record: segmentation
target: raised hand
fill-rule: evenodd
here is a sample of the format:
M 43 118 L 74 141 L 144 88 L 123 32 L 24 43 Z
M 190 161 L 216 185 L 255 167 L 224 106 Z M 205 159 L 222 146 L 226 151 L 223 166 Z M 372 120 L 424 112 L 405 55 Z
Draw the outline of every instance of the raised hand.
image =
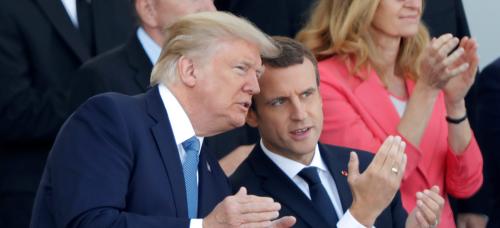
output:
M 438 186 L 434 186 L 431 188 L 417 193 L 417 206 L 410 214 L 407 219 L 406 224 L 406 228 L 424 228 L 435 227 L 438 225 L 441 214 L 444 204 L 444 198 L 440 196 L 439 191 L 440 191 Z
M 466 66 L 465 70 L 450 79 L 443 89 L 445 96 L 445 100 L 448 105 L 454 105 L 460 103 L 464 98 L 474 82 L 477 71 L 479 58 L 477 54 L 477 43 L 474 39 L 470 39 L 467 37 L 463 37 L 460 43 L 460 47 L 456 50 L 464 53 L 453 63 L 452 68 L 459 68 L 462 66 Z
M 373 225 L 376 219 L 381 213 L 390 203 L 394 197 L 400 186 L 403 175 L 406 165 L 407 158 L 404 152 L 406 145 L 399 136 L 389 136 L 379 149 L 373 160 L 367 168 L 361 175 L 359 172 L 359 161 L 356 153 L 351 152 L 351 157 L 348 166 L 349 171 L 348 180 L 353 196 L 353 202 L 349 210 L 353 217 L 362 224 L 369 227 Z
M 219 203 L 209 215 L 203 219 L 203 227 L 209 228 L 214 227 L 220 228 L 231 227 L 275 227 L 279 228 L 288 226 L 285 225 L 295 223 L 294 218 L 284 217 L 275 221 L 271 221 L 278 218 L 281 205 L 273 200 L 272 198 L 266 197 L 261 197 L 247 194 L 246 188 L 242 187 L 235 195 L 226 197 L 223 201 Z
M 448 33 L 437 38 L 433 38 L 428 47 L 426 48 L 425 53 L 422 59 L 421 68 L 421 74 L 418 81 L 434 89 L 443 89 L 449 80 L 456 76 L 461 75 L 470 67 L 470 63 L 467 61 L 463 61 L 463 57 L 465 48 L 461 47 L 449 54 L 459 43 L 459 39 Z M 463 43 L 469 50 L 470 48 L 468 42 Z

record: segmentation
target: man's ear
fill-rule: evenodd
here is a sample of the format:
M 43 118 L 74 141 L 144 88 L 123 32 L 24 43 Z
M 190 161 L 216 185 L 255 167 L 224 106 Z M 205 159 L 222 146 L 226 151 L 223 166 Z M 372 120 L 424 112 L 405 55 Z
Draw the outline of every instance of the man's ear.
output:
M 195 69 L 193 61 L 185 56 L 181 56 L 178 61 L 177 64 L 179 78 L 182 83 L 189 87 L 192 87 L 196 84 L 196 80 Z
M 247 114 L 246 123 L 250 126 L 256 128 L 258 127 L 258 123 L 257 116 L 258 115 L 254 109 L 250 108 Z
M 148 27 L 153 28 L 157 27 L 159 25 L 156 18 L 157 16 L 157 12 L 155 8 L 155 0 L 136 0 L 135 2 L 135 6 L 136 12 L 139 18 L 143 25 Z

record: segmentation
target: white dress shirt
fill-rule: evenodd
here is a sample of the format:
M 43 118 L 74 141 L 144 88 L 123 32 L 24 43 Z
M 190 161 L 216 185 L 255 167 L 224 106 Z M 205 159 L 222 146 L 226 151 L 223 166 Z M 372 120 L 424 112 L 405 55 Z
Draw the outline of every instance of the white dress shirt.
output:
M 76 28 L 78 28 L 79 24 L 78 23 L 78 18 L 77 14 L 76 1 L 78 0 L 61 0 L 62 3 L 71 21 Z
M 303 164 L 272 152 L 266 148 L 261 139 L 260 145 L 264 152 L 303 192 L 310 200 L 309 186 L 305 180 L 301 178 L 298 174 L 303 168 L 312 166 L 317 168 L 320 179 L 332 202 L 339 220 L 336 227 L 343 228 L 366 228 L 361 224 L 352 216 L 348 209 L 344 214 L 337 188 L 334 180 L 322 158 L 320 154 L 318 145 L 316 145 L 312 161 L 308 166 L 303 165 Z
M 181 162 L 183 164 L 186 158 L 186 153 L 182 145 L 184 141 L 194 136 L 198 138 L 200 145 L 200 152 L 204 137 L 200 137 L 196 136 L 192 125 L 185 111 L 177 99 L 165 85 L 161 84 L 159 86 L 159 92 L 165 108 L 167 112 L 172 129 L 175 141 L 177 145 L 178 150 Z M 198 227 L 201 228 L 203 219 L 191 219 L 190 226 L 192 228 Z M 197 170 L 197 183 L 199 178 Z

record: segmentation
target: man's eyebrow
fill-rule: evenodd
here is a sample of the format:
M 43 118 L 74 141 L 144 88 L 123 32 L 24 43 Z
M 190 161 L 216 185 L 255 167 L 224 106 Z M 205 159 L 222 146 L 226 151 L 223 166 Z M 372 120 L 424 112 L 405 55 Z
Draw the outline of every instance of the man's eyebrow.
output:
M 316 87 L 312 87 L 308 88 L 301 93 L 314 92 L 317 90 Z

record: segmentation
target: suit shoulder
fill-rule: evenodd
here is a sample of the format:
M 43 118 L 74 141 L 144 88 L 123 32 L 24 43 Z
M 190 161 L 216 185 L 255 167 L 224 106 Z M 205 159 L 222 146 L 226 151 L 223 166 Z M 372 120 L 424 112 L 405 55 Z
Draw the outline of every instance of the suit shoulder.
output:
M 370 163 L 374 156 L 372 153 L 362 150 L 352 148 L 333 145 L 325 144 L 320 144 L 321 147 L 328 153 L 333 153 L 333 156 L 336 156 L 338 160 L 339 159 L 344 159 L 348 161 L 349 160 L 350 152 L 353 151 L 358 155 L 358 158 L 360 162 L 360 166 L 362 167 L 366 167 Z
M 321 144 L 323 143 L 319 144 L 325 148 L 325 149 L 329 150 L 333 150 L 337 152 L 344 153 L 348 155 L 352 151 L 356 152 L 359 156 L 361 156 L 365 158 L 370 158 L 370 160 L 373 156 L 373 154 L 367 151 L 357 149 L 353 148 L 340 146 L 328 144 Z
M 144 95 L 143 94 L 132 96 L 114 92 L 107 92 L 100 94 L 96 95 L 90 98 L 82 105 L 77 109 L 77 113 L 79 110 L 92 109 L 98 109 L 109 110 L 116 109 L 116 111 L 120 112 L 125 110 L 130 111 L 142 103 L 141 101 Z
M 498 80 L 500 80 L 498 76 L 498 75 L 500 71 L 500 58 L 497 58 L 495 61 L 486 66 L 482 72 L 481 73 L 482 77 L 483 75 Z
M 482 95 L 484 93 L 497 93 L 499 88 L 500 88 L 500 77 L 497 76 L 500 74 L 500 57 L 493 62 L 486 66 L 480 73 L 477 79 L 477 90 L 478 96 Z M 478 102 L 483 102 L 480 100 L 478 100 Z

